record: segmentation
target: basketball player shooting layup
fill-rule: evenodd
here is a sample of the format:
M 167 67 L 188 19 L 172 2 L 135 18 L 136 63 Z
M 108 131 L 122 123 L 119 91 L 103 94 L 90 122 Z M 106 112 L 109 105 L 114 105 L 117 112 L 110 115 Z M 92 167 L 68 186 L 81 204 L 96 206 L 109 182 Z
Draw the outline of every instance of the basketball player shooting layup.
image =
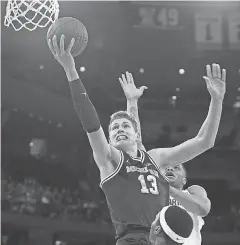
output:
M 149 244 L 149 233 L 151 225 L 159 211 L 169 203 L 169 183 L 165 176 L 161 174 L 160 168 L 177 165 L 190 160 L 209 149 L 213 147 L 219 124 L 222 108 L 222 100 L 224 96 L 225 89 L 225 85 L 218 87 L 219 100 L 212 100 L 210 110 L 212 116 L 207 118 L 207 127 L 204 134 L 196 137 L 187 141 L 182 144 L 172 148 L 159 149 L 155 149 L 145 152 L 137 149 L 137 139 L 139 141 L 138 124 L 134 117 L 130 116 L 127 112 L 117 112 L 111 116 L 109 127 L 109 144 L 102 128 L 98 115 L 88 96 L 86 89 L 80 79 L 76 69 L 74 60 L 70 52 L 75 40 L 73 39 L 64 51 L 64 35 L 60 39 L 60 47 L 58 47 L 56 36 L 54 36 L 53 40 L 49 40 L 49 46 L 56 60 L 61 64 L 65 71 L 68 80 L 75 109 L 82 124 L 87 134 L 93 151 L 93 155 L 100 172 L 101 181 L 100 185 L 105 194 L 112 219 L 114 225 L 116 230 L 118 245 L 129 244 Z M 221 76 L 221 72 L 217 70 L 216 76 Z M 162 245 L 167 244 L 167 239 L 160 244 Z M 225 77 L 225 70 L 222 75 Z M 173 243 L 180 243 L 179 240 Z
M 186 182 L 186 171 L 182 164 L 177 165 L 168 167 L 164 169 L 161 169 L 162 171 L 168 179 L 171 186 L 170 189 L 170 196 L 169 205 L 177 205 L 186 209 L 190 214 L 193 219 L 194 225 L 193 231 L 188 239 L 184 243 L 184 245 L 201 245 L 201 229 L 204 224 L 202 217 L 206 216 L 210 212 L 211 203 L 207 196 L 206 191 L 202 187 L 195 185 L 191 186 L 186 190 L 183 191 L 183 187 L 185 186 Z M 126 71 L 126 75 L 122 74 L 122 76 L 119 80 L 127 100 L 127 112 L 136 118 L 137 121 L 139 121 L 139 131 L 141 131 L 139 118 L 138 113 L 138 99 L 142 96 L 143 92 L 147 87 L 143 86 L 139 88 L 136 87 L 134 81 L 132 74 Z M 138 142 L 138 146 L 141 150 L 146 148 L 143 146 L 141 136 Z M 213 64 L 212 69 L 218 68 L 218 65 Z M 210 91 L 210 93 L 213 99 L 218 97 L 214 97 L 214 93 Z M 203 134 L 206 127 L 199 133 Z M 208 65 L 206 69 L 211 69 Z M 209 79 L 205 77 L 206 81 Z M 217 78 L 210 78 L 213 79 L 219 79 Z

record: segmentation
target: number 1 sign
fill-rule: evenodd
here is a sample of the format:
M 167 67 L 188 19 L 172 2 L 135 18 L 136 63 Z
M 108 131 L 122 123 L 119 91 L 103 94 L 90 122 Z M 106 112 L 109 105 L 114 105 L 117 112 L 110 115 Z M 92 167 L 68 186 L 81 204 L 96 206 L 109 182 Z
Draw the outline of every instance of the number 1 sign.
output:
M 197 48 L 203 50 L 217 50 L 222 48 L 222 18 L 220 14 L 221 13 L 199 13 L 195 15 L 195 39 L 197 44 Z

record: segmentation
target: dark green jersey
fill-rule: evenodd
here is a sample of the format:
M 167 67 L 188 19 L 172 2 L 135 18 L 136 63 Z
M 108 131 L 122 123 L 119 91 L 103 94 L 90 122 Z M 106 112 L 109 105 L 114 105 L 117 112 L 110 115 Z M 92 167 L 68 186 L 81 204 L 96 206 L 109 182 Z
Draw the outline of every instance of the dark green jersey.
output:
M 100 186 L 104 191 L 107 201 L 112 220 L 116 230 L 116 234 L 118 235 L 126 229 L 127 225 L 133 225 L 149 227 L 150 228 L 151 224 L 160 210 L 165 206 L 169 204 L 169 184 L 166 178 L 161 173 L 158 167 L 151 157 L 146 152 L 140 151 L 139 153 L 139 157 L 134 158 L 121 151 L 121 157 L 119 165 L 113 173 L 100 182 Z

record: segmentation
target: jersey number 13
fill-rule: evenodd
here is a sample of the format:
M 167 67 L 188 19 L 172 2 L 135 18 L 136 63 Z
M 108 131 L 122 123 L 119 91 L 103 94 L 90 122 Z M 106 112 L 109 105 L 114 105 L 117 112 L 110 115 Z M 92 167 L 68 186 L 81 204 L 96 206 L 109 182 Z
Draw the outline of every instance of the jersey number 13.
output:
M 139 182 L 140 180 L 141 186 L 141 193 L 151 193 L 155 195 L 158 195 L 159 193 L 157 184 L 156 177 L 152 175 L 147 175 L 146 179 L 145 181 L 145 179 L 144 175 L 140 175 L 138 178 Z M 146 181 L 147 179 L 147 182 L 150 182 L 151 186 L 152 187 L 148 188 L 147 187 Z

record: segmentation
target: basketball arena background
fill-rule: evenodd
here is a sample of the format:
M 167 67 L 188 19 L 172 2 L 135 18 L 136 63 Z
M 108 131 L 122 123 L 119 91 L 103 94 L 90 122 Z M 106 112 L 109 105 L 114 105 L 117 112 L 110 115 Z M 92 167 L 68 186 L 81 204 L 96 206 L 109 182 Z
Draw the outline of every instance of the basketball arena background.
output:
M 240 5 L 239 1 L 209 2 L 130 2 L 80 2 L 60 1 L 60 17 L 68 16 L 76 18 L 83 22 L 89 33 L 89 43 L 84 53 L 76 58 L 76 65 L 92 100 L 99 114 L 103 126 L 106 131 L 110 114 L 126 108 L 125 98 L 117 78 L 126 71 L 132 72 L 137 86 L 145 85 L 149 88 L 140 99 L 139 106 L 144 142 L 147 149 L 154 147 L 170 147 L 196 135 L 207 114 L 210 97 L 202 77 L 205 73 L 205 65 L 215 62 L 227 70 L 227 89 L 217 141 L 213 149 L 185 164 L 188 171 L 188 184 L 200 184 L 206 189 L 212 203 L 211 212 L 205 219 L 203 230 L 203 245 L 240 245 Z M 25 30 L 16 31 L 3 25 L 5 12 L 6 2 L 1 2 L 1 72 L 2 122 L 1 126 L 2 138 L 1 160 L 2 166 L 1 184 L 2 222 L 2 245 L 49 245 L 53 244 L 82 245 L 115 245 L 114 234 L 104 196 L 99 187 L 99 172 L 92 158 L 90 146 L 72 105 L 66 77 L 62 68 L 52 56 L 46 41 L 47 28 L 38 28 L 32 32 Z

